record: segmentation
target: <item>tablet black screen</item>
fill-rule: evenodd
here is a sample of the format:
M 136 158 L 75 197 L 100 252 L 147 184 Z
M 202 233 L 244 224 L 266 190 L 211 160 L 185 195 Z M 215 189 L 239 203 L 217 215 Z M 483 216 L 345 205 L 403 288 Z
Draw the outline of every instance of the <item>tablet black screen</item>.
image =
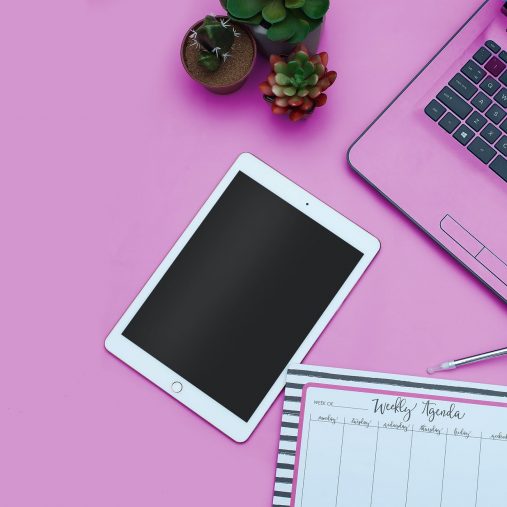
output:
M 126 337 L 245 421 L 249 419 L 300 345 L 361 258 L 362 253 L 240 171 L 123 332 Z

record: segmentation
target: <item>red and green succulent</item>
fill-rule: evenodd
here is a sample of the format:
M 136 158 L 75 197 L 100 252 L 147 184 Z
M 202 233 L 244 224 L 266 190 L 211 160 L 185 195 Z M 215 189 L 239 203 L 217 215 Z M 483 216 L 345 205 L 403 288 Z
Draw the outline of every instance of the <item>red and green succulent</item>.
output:
M 310 57 L 304 45 L 300 45 L 286 58 L 276 55 L 270 57 L 272 71 L 265 82 L 261 83 L 260 89 L 264 95 L 265 100 L 271 104 L 273 114 L 289 114 L 291 121 L 297 121 L 312 113 L 315 107 L 323 106 L 327 100 L 327 95 L 323 92 L 333 84 L 337 76 L 336 72 L 327 70 L 328 55 L 325 51 Z

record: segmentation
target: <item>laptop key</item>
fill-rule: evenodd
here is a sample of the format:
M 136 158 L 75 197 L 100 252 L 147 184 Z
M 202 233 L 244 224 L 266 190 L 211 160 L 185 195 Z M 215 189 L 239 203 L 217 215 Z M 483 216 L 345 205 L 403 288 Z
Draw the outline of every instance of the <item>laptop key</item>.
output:
M 507 182 L 507 160 L 499 154 L 495 159 L 490 165 L 489 167 L 499 176 L 505 181 Z
M 492 96 L 500 87 L 500 85 L 497 81 L 490 77 L 488 77 L 480 84 L 480 88 L 485 91 L 488 95 Z
M 497 141 L 501 134 L 500 130 L 499 130 L 494 126 L 490 124 L 489 124 L 481 131 L 480 135 L 485 139 L 491 144 L 492 144 Z
M 506 70 L 499 78 L 499 79 L 506 87 L 507 85 L 507 72 Z
M 485 46 L 489 48 L 493 53 L 497 53 L 499 52 L 501 48 L 497 43 L 492 40 L 488 40 L 487 42 L 486 40 Z
M 507 133 L 507 119 L 503 121 L 500 127 L 501 128 L 503 132 Z
M 485 125 L 486 125 L 487 121 L 483 116 L 478 113 L 474 111 L 471 115 L 467 118 L 466 123 L 470 126 L 477 132 Z
M 500 75 L 506 68 L 507 67 L 506 63 L 502 61 L 494 55 L 486 64 L 484 67 L 489 73 L 496 77 Z
M 499 105 L 495 104 L 493 104 L 489 109 L 486 114 L 486 115 L 493 123 L 497 124 L 501 122 L 504 118 L 506 116 L 506 112 Z
M 466 118 L 473 108 L 466 102 L 455 92 L 446 86 L 437 96 L 437 99 L 441 102 L 462 119 Z
M 492 53 L 487 49 L 485 47 L 481 47 L 473 56 L 473 59 L 482 65 L 483 64 L 488 60 Z
M 480 111 L 483 112 L 487 109 L 492 102 L 492 100 L 486 96 L 483 92 L 479 92 L 474 98 L 471 103 Z
M 448 83 L 450 87 L 451 87 L 467 100 L 472 98 L 472 96 L 476 93 L 478 89 L 474 84 L 461 74 L 457 73 Z
M 507 52 L 504 50 L 502 50 L 499 55 L 500 58 L 505 62 L 507 62 Z
M 438 124 L 445 130 L 449 133 L 452 133 L 460 123 L 459 119 L 451 113 L 449 111 L 439 122 Z
M 437 121 L 443 114 L 446 110 L 446 108 L 436 100 L 434 98 L 426 107 L 424 111 L 429 117 L 435 121 Z
M 456 140 L 458 140 L 461 144 L 465 146 L 466 145 L 471 141 L 474 136 L 474 132 L 465 125 L 461 125 L 456 131 L 453 136 Z
M 475 83 L 477 84 L 484 78 L 486 74 L 485 70 L 480 67 L 473 61 L 470 59 L 460 71 L 464 74 Z
M 502 88 L 494 97 L 495 101 L 505 108 L 507 108 L 507 90 L 506 88 Z
M 496 154 L 496 151 L 492 148 L 480 138 L 477 137 L 469 144 L 467 149 L 472 153 L 480 160 L 484 163 L 489 163 Z
M 507 136 L 503 135 L 500 139 L 495 145 L 495 146 L 503 155 L 507 156 Z

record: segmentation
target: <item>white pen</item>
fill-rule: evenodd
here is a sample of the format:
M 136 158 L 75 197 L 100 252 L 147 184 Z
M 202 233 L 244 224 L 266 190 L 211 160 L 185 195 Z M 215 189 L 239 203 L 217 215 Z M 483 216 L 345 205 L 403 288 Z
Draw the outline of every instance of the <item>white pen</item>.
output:
M 427 371 L 430 374 L 440 371 L 450 370 L 462 366 L 485 360 L 501 356 L 507 354 L 507 348 L 497 350 L 488 352 L 464 358 L 444 362 L 439 365 L 435 367 L 428 368 Z

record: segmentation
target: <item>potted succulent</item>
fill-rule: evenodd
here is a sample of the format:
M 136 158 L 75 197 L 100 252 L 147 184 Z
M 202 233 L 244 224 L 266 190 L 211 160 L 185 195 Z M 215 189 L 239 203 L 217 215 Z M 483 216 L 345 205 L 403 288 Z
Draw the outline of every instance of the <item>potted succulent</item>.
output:
M 206 16 L 204 20 L 195 23 L 187 32 L 182 42 L 180 52 L 182 64 L 190 77 L 214 93 L 225 94 L 235 91 L 242 86 L 251 72 L 256 58 L 256 44 L 248 28 L 233 22 L 228 18 L 224 17 Z
M 327 71 L 328 55 L 325 51 L 310 57 L 306 46 L 299 45 L 291 55 L 286 58 L 276 55 L 269 57 L 272 68 L 267 80 L 259 86 L 266 101 L 270 103 L 274 114 L 284 115 L 289 114 L 291 121 L 297 121 L 306 117 L 313 112 L 315 108 L 323 106 L 327 100 L 327 95 L 322 93 L 333 84 L 337 76 L 336 71 Z
M 223 7 L 227 10 L 228 14 L 232 19 L 249 25 L 262 53 L 269 57 L 272 54 L 286 55 L 295 49 L 298 43 L 304 42 L 311 53 L 317 53 L 323 19 L 329 8 L 329 0 L 220 0 Z

